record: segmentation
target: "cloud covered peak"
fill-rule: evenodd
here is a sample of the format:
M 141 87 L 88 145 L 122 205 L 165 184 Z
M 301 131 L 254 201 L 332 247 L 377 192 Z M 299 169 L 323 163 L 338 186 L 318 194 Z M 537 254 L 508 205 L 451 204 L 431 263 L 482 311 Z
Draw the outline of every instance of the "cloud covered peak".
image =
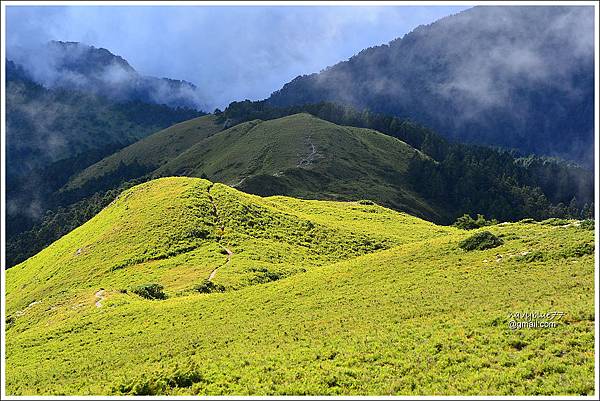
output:
M 31 80 L 48 88 L 62 88 L 94 93 L 119 102 L 140 101 L 179 107 L 202 109 L 206 107 L 199 89 L 190 82 L 165 78 L 159 78 L 141 75 L 123 58 L 103 48 L 98 48 L 77 42 L 51 41 L 43 45 L 13 50 L 8 56 L 24 69 Z

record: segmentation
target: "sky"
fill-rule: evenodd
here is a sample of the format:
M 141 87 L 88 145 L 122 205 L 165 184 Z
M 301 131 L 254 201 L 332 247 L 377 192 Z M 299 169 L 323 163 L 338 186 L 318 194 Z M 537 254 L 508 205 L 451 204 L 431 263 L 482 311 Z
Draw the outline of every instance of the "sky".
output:
M 141 74 L 191 81 L 198 86 L 204 95 L 208 107 L 224 107 L 232 101 L 247 99 L 256 100 L 263 99 L 297 76 L 317 72 L 340 61 L 345 60 L 365 48 L 386 43 L 409 32 L 419 25 L 431 23 L 445 16 L 457 13 L 469 7 L 446 6 L 205 6 L 6 6 L 6 44 L 8 57 L 19 48 L 29 48 L 51 40 L 74 41 L 105 48 L 124 58 Z

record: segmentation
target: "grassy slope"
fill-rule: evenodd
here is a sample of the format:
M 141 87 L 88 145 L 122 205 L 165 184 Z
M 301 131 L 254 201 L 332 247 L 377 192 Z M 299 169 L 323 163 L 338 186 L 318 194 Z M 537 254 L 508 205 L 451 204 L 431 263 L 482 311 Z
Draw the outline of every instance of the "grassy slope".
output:
M 410 158 L 416 154 L 421 157 L 426 157 L 402 141 L 369 129 L 340 126 L 303 113 L 264 122 L 257 120 L 241 124 L 198 143 L 157 170 L 155 174 L 159 176 L 181 175 L 188 176 L 208 176 L 212 180 L 235 186 L 247 192 L 264 195 L 281 194 L 305 198 L 356 200 L 363 198 L 376 200 L 380 203 L 424 217 L 439 217 L 440 209 L 409 190 L 405 174 Z
M 123 165 L 140 164 L 155 177 L 174 176 L 209 177 L 212 181 L 225 183 L 251 193 L 262 195 L 283 195 L 313 199 L 347 200 L 372 199 L 384 205 L 432 220 L 439 220 L 444 213 L 443 208 L 424 199 L 409 189 L 405 172 L 412 156 L 427 157 L 403 142 L 373 130 L 340 126 L 303 113 L 268 121 L 258 120 L 240 124 L 221 132 L 212 115 L 176 125 L 134 144 L 88 168 L 69 182 L 62 190 L 67 191 L 85 187 L 86 183 L 110 175 Z
M 505 245 L 488 251 L 462 252 L 456 244 L 473 233 L 440 226 L 374 205 L 300 200 L 282 197 L 260 198 L 203 180 L 188 178 L 165 178 L 144 184 L 127 191 L 96 217 L 24 263 L 7 271 L 7 314 L 13 319 L 7 331 L 7 393 L 12 394 L 92 394 L 115 393 L 223 394 L 591 394 L 593 390 L 593 272 L 593 255 L 575 252 L 593 241 L 593 232 L 571 225 L 566 227 L 519 223 L 489 227 L 504 238 Z M 563 311 L 568 313 L 557 328 L 509 331 L 507 324 L 509 311 Z M 117 291 L 145 282 L 163 283 L 170 299 L 154 302 Z M 217 266 L 221 266 L 214 280 L 229 288 L 225 293 L 200 294 L 190 290 Z M 262 284 L 264 270 L 281 273 L 282 279 Z M 95 294 L 101 287 L 107 291 L 101 307 L 95 307 Z M 219 243 L 234 252 L 228 265 Z M 531 263 L 522 259 L 522 251 L 538 255 Z
M 136 162 L 151 170 L 157 168 L 198 142 L 214 134 L 222 129 L 222 125 L 216 123 L 216 117 L 211 114 L 176 124 L 147 137 L 123 149 L 91 166 L 71 179 L 63 190 L 70 190 L 80 186 L 87 181 L 109 174 L 117 169 L 120 164 L 129 165 Z

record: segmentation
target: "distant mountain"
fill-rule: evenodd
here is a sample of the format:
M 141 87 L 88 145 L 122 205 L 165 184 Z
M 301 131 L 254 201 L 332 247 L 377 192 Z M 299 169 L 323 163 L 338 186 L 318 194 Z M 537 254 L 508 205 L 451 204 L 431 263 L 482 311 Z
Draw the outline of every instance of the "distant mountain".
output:
M 479 6 L 416 29 L 412 32 L 387 44 L 367 49 L 354 56 L 319 73 L 298 77 L 273 94 L 266 102 L 273 106 L 286 106 L 331 101 L 412 119 L 432 128 L 448 138 L 463 142 L 493 145 L 517 149 L 526 154 L 557 156 L 593 166 L 594 148 L 594 8 L 582 6 L 520 6 L 510 7 Z
M 53 205 L 47 204 L 47 196 L 64 184 L 64 180 L 91 164 L 125 146 L 172 124 L 202 115 L 195 110 L 135 101 L 121 103 L 93 93 L 63 88 L 47 88 L 31 80 L 31 75 L 21 66 L 11 61 L 6 61 L 6 155 L 8 232 L 17 232 L 27 227 Z
M 190 82 L 165 78 L 159 78 L 141 75 L 124 59 L 103 48 L 98 48 L 77 42 L 52 41 L 34 51 L 30 50 L 17 50 L 11 55 L 23 68 L 32 80 L 48 88 L 59 88 L 82 91 L 106 97 L 118 102 L 140 101 L 146 103 L 163 104 L 173 107 L 182 107 L 198 109 L 205 109 L 198 88 Z

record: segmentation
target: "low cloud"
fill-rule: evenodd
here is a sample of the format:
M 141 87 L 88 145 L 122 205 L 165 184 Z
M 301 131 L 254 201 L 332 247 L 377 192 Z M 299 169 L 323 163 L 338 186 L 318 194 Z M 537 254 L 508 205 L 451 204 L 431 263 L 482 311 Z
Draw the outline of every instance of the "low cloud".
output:
M 124 6 L 115 7 L 71 6 L 59 7 L 7 6 L 7 51 L 9 58 L 16 58 L 17 51 L 38 48 L 49 40 L 76 41 L 104 48 L 125 58 L 141 75 L 182 79 L 193 83 L 198 87 L 197 100 L 210 110 L 236 100 L 264 98 L 297 75 L 319 70 L 351 56 L 364 48 L 389 41 L 406 33 L 418 25 L 427 23 L 467 8 L 434 6 L 421 7 L 403 6 L 370 7 L 366 6 L 304 7 L 226 7 L 176 6 L 172 7 Z M 46 67 L 38 64 L 39 74 L 44 75 Z

